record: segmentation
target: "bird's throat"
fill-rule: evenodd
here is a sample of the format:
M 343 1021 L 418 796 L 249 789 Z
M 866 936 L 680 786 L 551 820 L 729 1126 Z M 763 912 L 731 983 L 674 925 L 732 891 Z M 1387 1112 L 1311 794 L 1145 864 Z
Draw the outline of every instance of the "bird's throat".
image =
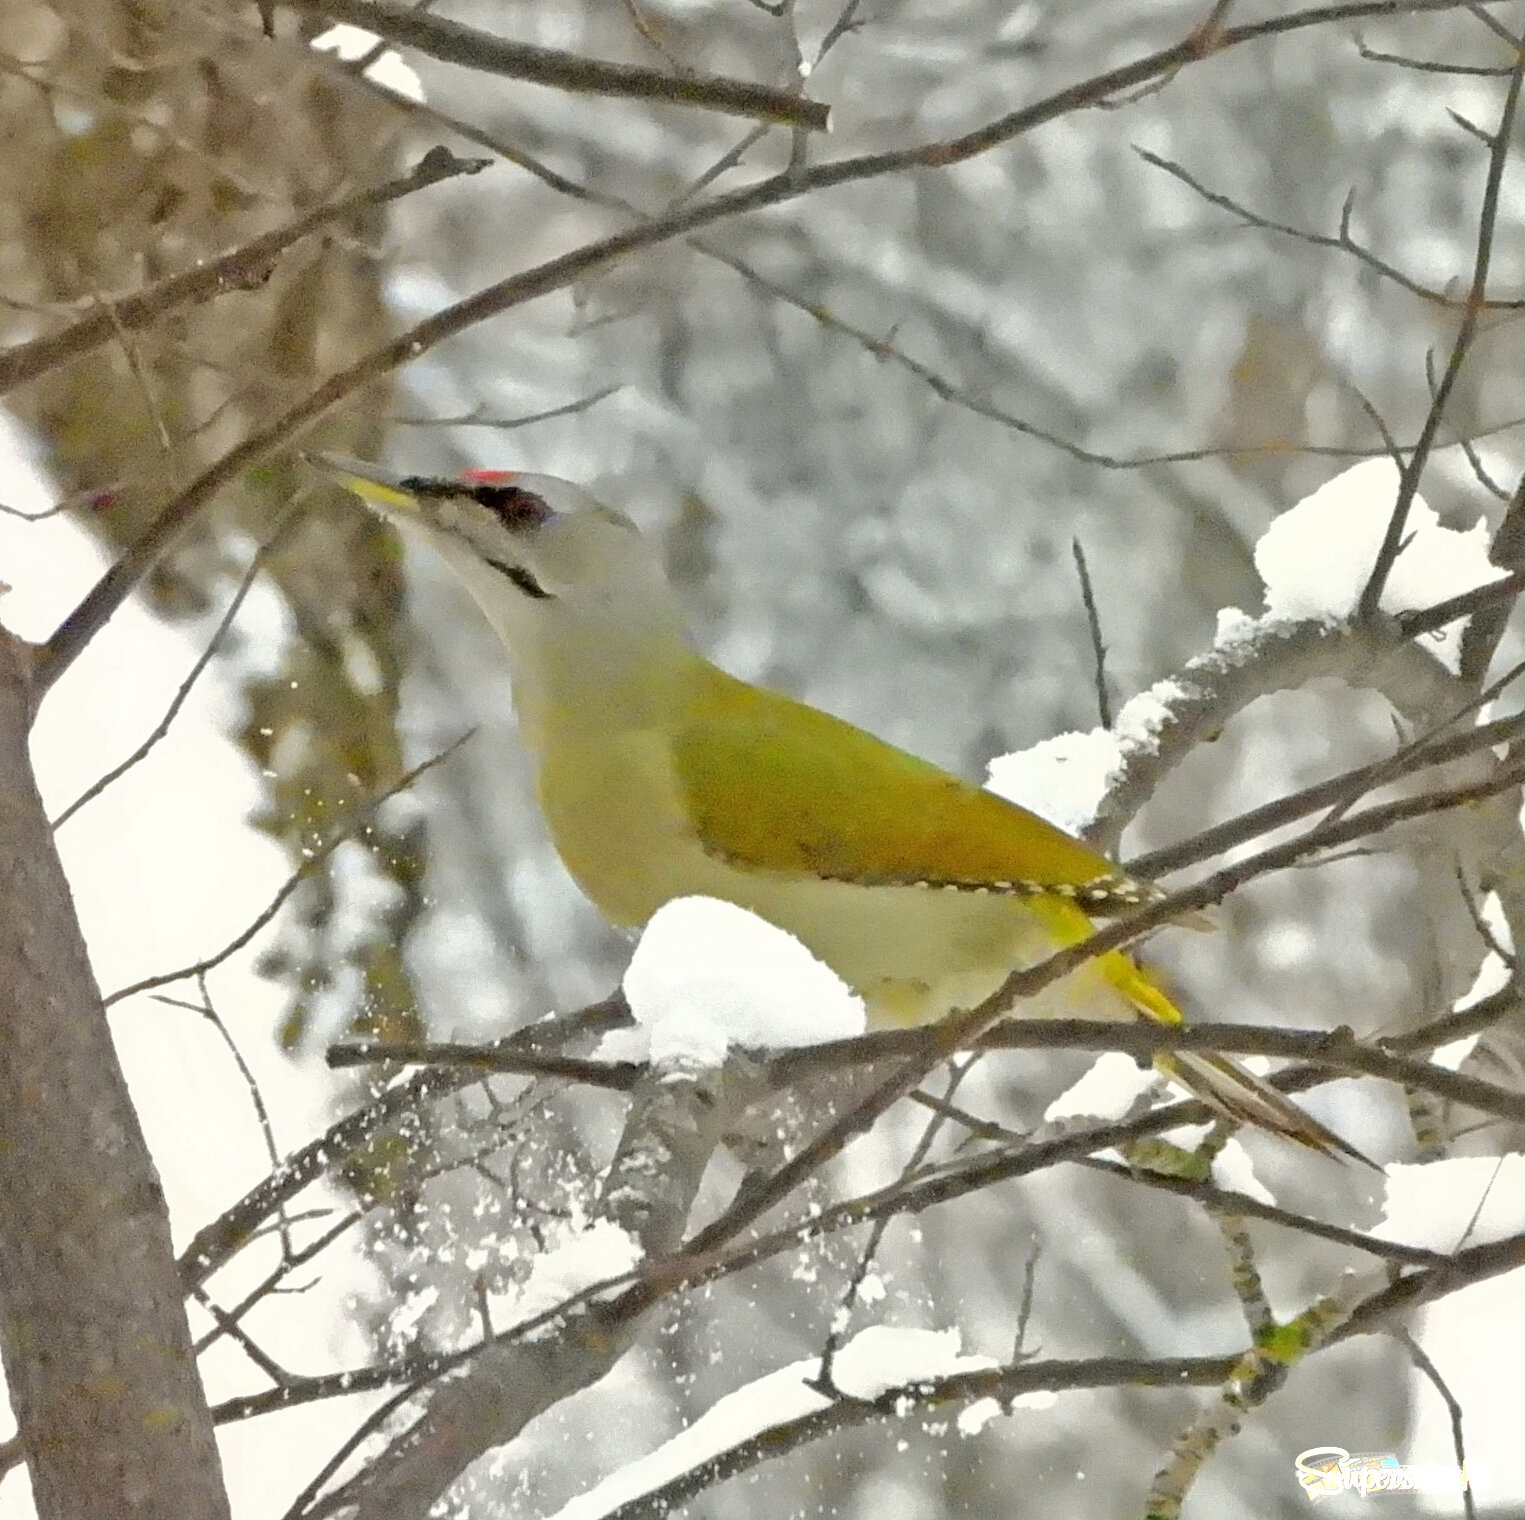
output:
M 526 743 L 539 760 L 563 746 L 582 750 L 608 743 L 621 732 L 666 728 L 669 714 L 682 702 L 684 692 L 706 663 L 679 634 L 665 628 L 631 630 L 622 638 L 603 637 L 598 630 L 576 630 L 553 640 L 536 640 L 511 647 L 514 703 Z

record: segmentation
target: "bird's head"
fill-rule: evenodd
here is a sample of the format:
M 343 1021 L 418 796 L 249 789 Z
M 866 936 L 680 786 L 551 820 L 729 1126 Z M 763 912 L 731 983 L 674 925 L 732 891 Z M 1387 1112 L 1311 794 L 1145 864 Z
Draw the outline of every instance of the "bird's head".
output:
M 311 454 L 309 462 L 355 494 L 386 519 L 419 534 L 447 559 L 514 655 L 580 630 L 595 637 L 630 637 L 647 628 L 668 631 L 681 627 L 681 617 L 656 553 L 627 517 L 600 504 L 579 486 L 552 476 L 499 471 L 473 471 L 458 477 L 398 476 L 370 463 L 332 454 Z

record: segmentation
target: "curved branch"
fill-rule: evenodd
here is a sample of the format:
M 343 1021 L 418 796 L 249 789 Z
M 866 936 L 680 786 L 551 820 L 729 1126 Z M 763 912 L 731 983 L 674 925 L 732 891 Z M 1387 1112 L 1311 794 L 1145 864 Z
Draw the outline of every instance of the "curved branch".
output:
M 1462 705 L 1466 698 L 1456 681 L 1432 655 L 1410 642 L 1394 621 L 1378 620 L 1355 627 L 1318 620 L 1262 623 L 1252 636 L 1227 646 L 1217 646 L 1187 662 L 1180 675 L 1160 684 L 1166 693 L 1146 739 L 1127 745 L 1119 773 L 1086 836 L 1105 850 L 1114 848 L 1124 829 L 1166 775 L 1200 744 L 1213 740 L 1231 719 L 1264 696 L 1300 687 L 1314 679 L 1329 678 L 1380 692 L 1403 716 L 1429 725 Z

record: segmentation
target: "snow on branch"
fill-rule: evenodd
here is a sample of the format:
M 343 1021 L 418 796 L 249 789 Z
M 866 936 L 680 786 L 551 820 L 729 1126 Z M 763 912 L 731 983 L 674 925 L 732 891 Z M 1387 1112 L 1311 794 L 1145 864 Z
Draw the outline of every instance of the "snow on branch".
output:
M 1391 459 L 1363 461 L 1329 482 L 1273 522 L 1255 549 L 1255 563 L 1264 587 L 1265 612 L 1256 618 L 1234 607 L 1221 610 L 1215 646 L 1123 706 L 1113 729 L 1057 736 L 1019 755 L 1001 757 L 990 764 L 992 788 L 1106 848 L 1115 847 L 1123 830 L 1169 771 L 1256 699 L 1323 677 L 1377 691 L 1412 725 L 1434 728 L 1464 708 L 1468 695 L 1456 679 L 1463 624 L 1460 617 L 1423 646 L 1408 637 L 1396 620 L 1356 621 L 1355 608 L 1387 525 L 1400 474 Z M 1431 509 L 1416 496 L 1409 514 L 1409 535 L 1385 585 L 1380 610 L 1391 615 L 1423 609 L 1497 581 L 1483 521 L 1464 533 L 1444 527 Z

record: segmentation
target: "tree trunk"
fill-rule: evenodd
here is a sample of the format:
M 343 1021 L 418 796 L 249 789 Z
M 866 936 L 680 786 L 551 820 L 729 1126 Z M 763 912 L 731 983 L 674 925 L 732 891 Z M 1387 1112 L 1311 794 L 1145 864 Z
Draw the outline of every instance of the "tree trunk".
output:
M 195 1365 L 162 1190 L 126 1088 L 73 906 L 30 766 L 27 647 L 0 629 L 0 1351 L 41 1520 L 127 1520 L 131 1517 L 225 1517 L 229 1513 L 208 1409 Z

